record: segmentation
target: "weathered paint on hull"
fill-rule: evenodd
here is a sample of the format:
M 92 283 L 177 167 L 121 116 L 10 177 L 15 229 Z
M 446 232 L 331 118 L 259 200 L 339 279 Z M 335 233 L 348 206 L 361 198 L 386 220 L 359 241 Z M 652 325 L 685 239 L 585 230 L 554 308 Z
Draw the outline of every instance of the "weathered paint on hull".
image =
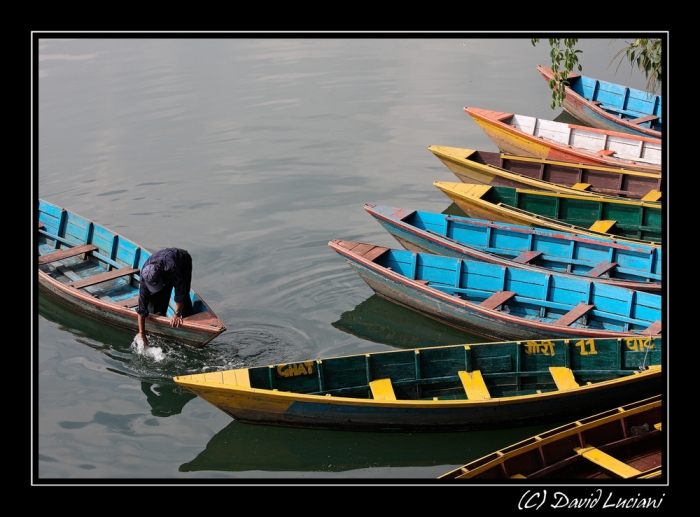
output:
M 587 151 L 542 139 L 517 130 L 509 125 L 483 118 L 474 113 L 469 113 L 468 108 L 464 109 L 502 152 L 523 156 L 528 156 L 537 158 L 611 167 L 623 167 L 627 169 L 660 174 L 662 169 L 660 165 L 642 163 L 637 161 L 629 160 L 619 160 L 610 158 Z M 641 138 L 636 135 L 626 135 L 630 138 Z M 603 131 L 595 128 L 591 131 Z M 660 144 L 657 139 L 656 144 Z M 625 135 L 618 132 L 619 135 Z
M 395 281 L 353 259 L 336 247 L 335 249 L 367 284 L 379 296 L 441 322 L 477 335 L 496 340 L 530 340 L 558 338 L 589 337 L 636 337 L 640 335 L 630 332 L 615 332 L 574 326 L 568 327 L 560 327 L 550 324 L 509 315 L 486 309 L 479 310 L 477 306 L 465 301 L 420 289 L 406 282 Z M 489 312 L 497 316 L 489 316 Z
M 563 223 L 556 219 L 539 217 L 527 212 L 520 212 L 496 205 L 480 201 L 478 197 L 471 196 L 469 192 L 471 185 L 467 184 L 455 184 L 447 182 L 434 182 L 435 186 L 441 190 L 468 216 L 477 219 L 482 219 L 511 224 L 540 227 L 562 232 L 567 232 L 611 239 L 617 242 L 626 242 L 661 247 L 661 242 L 639 240 L 613 234 L 590 230 L 586 228 Z
M 501 265 L 507 267 L 513 267 L 513 261 L 504 259 L 497 254 L 482 252 L 477 249 L 466 246 L 451 245 L 449 241 L 424 233 L 419 233 L 390 222 L 375 215 L 379 223 L 406 249 L 412 251 L 429 253 L 457 258 L 465 258 L 484 261 Z M 662 287 L 660 282 L 647 283 L 631 281 L 626 281 L 622 279 L 607 279 L 603 278 L 598 280 L 622 287 L 653 292 L 661 292 Z M 530 267 L 525 263 L 518 266 L 535 271 L 543 271 L 543 268 Z
M 659 197 L 663 182 L 660 175 L 596 165 L 554 161 L 543 159 L 467 149 L 441 146 L 429 146 L 428 148 L 461 182 L 559 192 L 571 194 L 609 195 L 614 197 L 640 199 L 647 196 L 653 189 Z M 573 184 L 588 184 L 587 190 L 573 189 Z
M 483 430 L 559 422 L 563 420 L 582 418 L 603 408 L 615 407 L 658 394 L 663 388 L 661 370 L 656 370 L 587 386 L 573 394 L 563 391 L 479 401 L 403 401 L 385 402 L 368 399 L 352 399 L 340 397 L 317 397 L 245 388 L 237 389 L 232 393 L 225 385 L 221 387 L 184 384 L 194 393 L 238 421 L 245 423 L 348 431 L 431 432 Z
M 599 107 L 594 105 L 586 98 L 580 94 L 582 84 L 580 84 L 577 92 L 570 86 L 566 86 L 566 96 L 561 106 L 564 110 L 580 121 L 592 127 L 659 139 L 662 137 L 662 132 L 644 125 L 639 125 L 618 117 Z M 548 83 L 553 77 L 552 69 L 538 65 L 537 69 Z M 648 109 L 631 116 L 651 115 L 656 110 Z M 569 80 L 584 80 L 577 74 L 570 74 Z M 617 88 L 624 88 L 619 85 L 608 84 Z

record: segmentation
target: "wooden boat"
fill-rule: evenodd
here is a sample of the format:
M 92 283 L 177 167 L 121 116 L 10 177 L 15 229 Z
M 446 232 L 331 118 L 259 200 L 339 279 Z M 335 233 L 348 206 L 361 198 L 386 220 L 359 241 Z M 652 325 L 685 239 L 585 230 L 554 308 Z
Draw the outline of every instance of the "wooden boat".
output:
M 517 267 L 534 271 L 578 277 L 627 288 L 660 293 L 662 288 L 662 250 L 658 247 L 614 242 L 610 239 L 599 238 L 564 232 L 556 232 L 525 226 L 508 224 L 403 208 L 365 204 L 364 209 L 372 216 L 407 250 L 487 262 L 509 267 Z
M 471 107 L 463 108 L 502 152 L 520 156 L 526 156 L 593 165 L 622 168 L 657 174 L 661 174 L 662 156 L 662 141 L 658 139 L 571 124 L 522 115 Z
M 336 239 L 329 242 L 329 246 L 339 253 L 372 290 L 382 297 L 446 324 L 495 340 L 617 336 L 626 337 L 657 335 L 661 333 L 661 295 L 622 288 L 581 278 L 573 278 L 482 262 L 388 248 L 371 244 Z
M 662 396 L 658 395 L 592 415 L 532 437 L 473 461 L 443 475 L 437 479 L 615 479 L 657 479 L 662 477 L 662 462 L 665 442 L 662 432 L 663 411 Z
M 70 211 L 43 200 L 39 200 L 38 213 L 38 260 L 39 286 L 49 297 L 82 315 L 123 330 L 138 333 L 137 309 L 140 275 L 140 268 L 150 256 L 149 251 L 107 228 Z M 149 315 L 146 319 L 146 332 L 197 347 L 202 347 L 227 329 L 225 325 L 195 291 L 191 289 L 190 294 L 193 303 L 194 314 L 185 318 L 181 327 L 170 327 L 170 320 L 174 311 L 175 303 L 172 297 L 167 316 Z
M 565 98 L 562 104 L 564 110 L 582 122 L 592 127 L 660 139 L 662 134 L 662 97 L 644 91 L 605 81 L 577 74 L 569 74 L 567 78 L 568 85 L 565 85 Z M 555 77 L 551 68 L 537 65 L 537 69 L 548 83 Z
M 173 380 L 241 423 L 350 431 L 437 432 L 478 430 L 527 426 L 578 418 L 661 392 L 663 379 L 661 365 L 661 338 L 622 338 L 525 341 L 446 346 L 379 352 L 177 376 Z
M 662 209 L 659 203 L 575 195 L 566 195 L 535 190 L 451 182 L 434 181 L 434 185 L 441 190 L 462 210 L 470 217 L 515 224 L 536 226 L 553 230 L 607 238 L 622 242 L 660 246 L 662 235 Z
M 628 170 L 620 168 L 603 167 L 551 160 L 510 155 L 501 153 L 441 146 L 429 146 L 428 149 L 448 167 L 460 181 L 467 183 L 524 188 L 570 194 L 590 193 L 594 195 L 601 195 L 643 200 L 652 202 L 661 200 L 662 179 L 660 175 Z

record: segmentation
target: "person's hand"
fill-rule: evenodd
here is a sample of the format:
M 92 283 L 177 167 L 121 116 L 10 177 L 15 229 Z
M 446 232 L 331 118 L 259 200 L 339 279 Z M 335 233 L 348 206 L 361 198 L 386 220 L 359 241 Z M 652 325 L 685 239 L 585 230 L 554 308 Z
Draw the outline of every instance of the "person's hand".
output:
M 178 316 L 176 313 L 171 319 L 170 324 L 171 327 L 179 327 L 182 323 L 183 319 L 182 316 Z

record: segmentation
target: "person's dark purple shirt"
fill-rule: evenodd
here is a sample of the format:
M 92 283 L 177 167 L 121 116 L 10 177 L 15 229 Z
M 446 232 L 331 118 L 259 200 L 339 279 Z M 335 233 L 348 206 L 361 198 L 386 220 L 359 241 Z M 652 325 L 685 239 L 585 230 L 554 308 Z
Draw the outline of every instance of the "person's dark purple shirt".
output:
M 149 264 L 160 264 L 162 268 L 163 281 L 164 289 L 175 289 L 174 299 L 176 303 L 182 302 L 185 298 L 189 297 L 190 286 L 185 280 L 183 273 L 183 255 L 180 249 L 176 248 L 165 248 L 151 255 L 142 266 L 142 268 Z M 149 315 L 148 306 L 151 294 L 144 282 L 140 282 L 139 299 L 137 313 L 141 316 L 146 317 Z

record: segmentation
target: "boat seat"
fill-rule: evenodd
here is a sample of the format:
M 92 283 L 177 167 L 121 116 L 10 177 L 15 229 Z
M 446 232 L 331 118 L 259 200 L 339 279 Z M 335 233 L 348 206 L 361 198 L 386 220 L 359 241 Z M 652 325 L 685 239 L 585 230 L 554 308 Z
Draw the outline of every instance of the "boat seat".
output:
M 73 287 L 77 289 L 90 286 L 107 281 L 140 272 L 138 268 L 119 268 L 111 271 L 74 281 L 66 284 L 69 287 Z
M 372 393 L 373 399 L 378 400 L 397 400 L 392 386 L 390 378 L 385 378 L 372 381 L 369 384 Z
M 650 121 L 658 120 L 659 117 L 655 115 L 647 115 L 641 117 L 630 120 L 628 121 L 632 124 L 641 124 Z
M 601 106 L 602 104 L 602 102 L 598 100 L 591 100 L 590 103 L 597 106 Z
M 576 381 L 571 369 L 567 367 L 549 367 L 549 370 L 559 391 L 565 391 L 577 388 L 580 386 Z
M 615 262 L 603 261 L 597 265 L 589 271 L 587 272 L 585 276 L 594 277 L 599 277 L 619 265 Z
M 573 185 L 570 187 L 576 190 L 584 191 L 588 190 L 591 186 L 591 184 L 587 183 L 577 183 Z
M 642 474 L 642 472 L 634 468 L 611 456 L 595 447 L 589 446 L 591 447 L 577 447 L 574 449 L 576 453 L 590 461 L 602 467 L 606 470 L 622 478 L 628 479 Z
M 598 220 L 589 227 L 589 230 L 606 233 L 615 225 L 617 221 L 613 220 Z
M 645 196 L 641 198 L 641 201 L 658 201 L 662 198 L 662 194 L 661 192 L 654 189 L 651 189 Z
M 581 317 L 586 314 L 596 306 L 592 305 L 589 305 L 582 302 L 576 306 L 564 315 L 558 320 L 553 323 L 553 325 L 558 326 L 569 326 Z
M 98 249 L 94 244 L 85 244 L 69 248 L 59 249 L 47 254 L 40 256 L 38 260 L 39 265 L 47 264 L 53 262 L 62 260 L 66 258 L 73 257 L 85 253 L 89 253 Z
M 138 305 L 139 297 L 138 295 L 127 299 L 120 300 L 116 300 L 114 303 L 119 306 L 126 307 L 134 307 Z
M 543 251 L 528 251 L 522 253 L 513 259 L 514 262 L 521 263 L 525 264 L 530 262 L 541 255 L 542 255 Z
M 458 374 L 469 400 L 483 400 L 490 399 L 491 397 L 480 370 L 476 370 L 472 372 L 459 371 Z
M 480 307 L 491 309 L 495 309 L 507 301 L 511 298 L 515 296 L 515 292 L 509 291 L 498 291 L 480 303 Z
M 608 150 L 604 149 L 596 152 L 595 154 L 602 157 L 606 156 L 610 156 L 616 153 L 615 152 L 615 151 L 607 149 Z
M 653 335 L 661 334 L 662 328 L 662 324 L 661 320 L 657 320 L 645 330 L 645 334 L 646 333 Z

